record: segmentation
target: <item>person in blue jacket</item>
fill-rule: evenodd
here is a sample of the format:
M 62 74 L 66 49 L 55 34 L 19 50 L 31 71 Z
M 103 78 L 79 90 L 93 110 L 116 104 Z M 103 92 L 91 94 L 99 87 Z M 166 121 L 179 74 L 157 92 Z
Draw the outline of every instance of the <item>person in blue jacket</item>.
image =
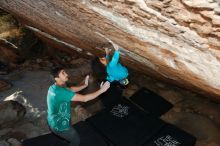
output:
M 107 74 L 106 80 L 110 82 L 110 83 L 115 82 L 119 82 L 121 86 L 122 85 L 124 86 L 128 85 L 129 82 L 127 78 L 128 78 L 128 69 L 119 62 L 120 54 L 120 52 L 119 47 L 113 44 L 113 46 L 115 50 L 111 60 L 110 59 L 110 50 L 109 48 L 105 48 L 106 56 L 104 57 L 100 57 L 99 59 L 101 63 L 105 66 L 106 66 L 106 70 Z

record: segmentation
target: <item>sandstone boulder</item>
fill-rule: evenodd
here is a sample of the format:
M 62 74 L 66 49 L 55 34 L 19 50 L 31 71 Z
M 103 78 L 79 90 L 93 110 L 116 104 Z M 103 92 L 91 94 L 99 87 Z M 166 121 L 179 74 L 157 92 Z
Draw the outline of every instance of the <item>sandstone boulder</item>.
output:
M 26 112 L 26 110 L 22 105 L 15 101 L 1 101 L 0 104 L 0 125 L 3 126 L 1 125 L 6 125 L 11 123 L 15 123 L 24 117 L 24 116 Z

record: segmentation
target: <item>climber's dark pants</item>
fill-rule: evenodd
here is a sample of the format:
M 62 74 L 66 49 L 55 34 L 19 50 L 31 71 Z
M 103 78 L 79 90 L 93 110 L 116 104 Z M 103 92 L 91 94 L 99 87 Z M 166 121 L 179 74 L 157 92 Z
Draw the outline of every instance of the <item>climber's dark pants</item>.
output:
M 59 137 L 63 138 L 64 139 L 69 142 L 69 146 L 79 146 L 80 142 L 80 137 L 77 131 L 72 127 L 68 128 L 70 129 L 60 132 L 59 132 L 55 130 L 54 131 L 51 127 L 50 129 L 53 133 Z
M 111 82 L 110 88 L 104 93 L 100 96 L 102 102 L 105 107 L 110 106 L 116 102 L 116 101 L 122 97 L 122 93 L 124 88 L 118 83 L 120 82 L 113 81 L 115 82 Z

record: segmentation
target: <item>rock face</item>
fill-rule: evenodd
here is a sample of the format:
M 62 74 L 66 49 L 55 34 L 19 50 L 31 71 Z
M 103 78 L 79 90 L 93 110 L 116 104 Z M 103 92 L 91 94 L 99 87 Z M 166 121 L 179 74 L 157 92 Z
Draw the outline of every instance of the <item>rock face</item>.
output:
M 97 48 L 110 40 L 121 47 L 122 61 L 125 65 L 149 75 L 165 80 L 209 96 L 216 100 L 220 101 L 220 45 L 219 41 L 220 35 L 220 9 L 219 2 L 212 0 L 113 0 L 55 0 L 51 1 L 43 0 L 39 1 L 33 0 L 0 0 L 0 7 L 14 15 L 21 22 L 30 29 L 34 31 L 43 39 L 51 43 L 70 50 L 79 52 L 90 55 L 98 55 L 104 52 Z
M 0 92 L 11 88 L 12 85 L 11 84 L 4 81 L 0 80 Z
M 0 11 L 0 73 L 7 67 L 11 68 L 11 69 L 15 68 L 17 64 L 21 63 L 26 59 L 28 59 L 35 55 L 37 56 L 37 55 L 42 49 L 40 45 L 39 39 L 35 36 L 33 32 L 19 25 L 19 24 L 13 16 L 5 12 L 6 13 L 4 13 Z
M 12 101 L 1 101 L 0 104 L 0 115 L 1 115 L 0 119 L 0 123 L 1 127 L 2 125 L 12 123 L 17 121 L 23 118 L 26 112 L 25 108 L 20 104 L 18 102 L 14 101 L 10 100 Z

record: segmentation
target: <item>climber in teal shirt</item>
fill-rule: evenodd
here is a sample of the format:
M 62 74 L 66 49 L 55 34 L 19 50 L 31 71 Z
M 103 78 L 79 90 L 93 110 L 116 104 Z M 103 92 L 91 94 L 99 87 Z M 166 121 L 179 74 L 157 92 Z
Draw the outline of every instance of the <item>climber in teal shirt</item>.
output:
M 62 67 L 58 67 L 51 70 L 51 75 L 53 76 L 55 83 L 49 87 L 48 93 L 47 96 L 47 108 L 48 106 L 47 115 L 47 119 L 50 130 L 58 136 L 68 141 L 69 142 L 69 146 L 79 146 L 80 144 L 80 138 L 78 133 L 71 125 L 71 102 L 86 102 L 98 97 L 98 96 L 107 91 L 110 86 L 110 84 L 107 80 L 105 83 L 101 83 L 100 88 L 97 90 L 91 93 L 85 94 L 83 95 L 76 92 L 78 92 L 86 88 L 87 88 L 89 81 L 89 76 L 86 76 L 84 83 L 78 86 L 74 86 L 68 87 L 66 83 L 67 83 L 69 79 L 69 75 L 68 74 Z
M 106 56 L 99 59 L 102 64 L 106 66 L 107 77 L 105 78 L 110 82 L 118 81 L 121 85 L 127 85 L 129 82 L 127 78 L 128 76 L 128 71 L 126 67 L 122 65 L 119 61 L 120 55 L 119 47 L 115 45 L 112 46 L 115 48 L 115 51 L 113 55 L 111 61 L 109 54 L 110 54 L 110 50 L 107 48 L 105 48 Z

